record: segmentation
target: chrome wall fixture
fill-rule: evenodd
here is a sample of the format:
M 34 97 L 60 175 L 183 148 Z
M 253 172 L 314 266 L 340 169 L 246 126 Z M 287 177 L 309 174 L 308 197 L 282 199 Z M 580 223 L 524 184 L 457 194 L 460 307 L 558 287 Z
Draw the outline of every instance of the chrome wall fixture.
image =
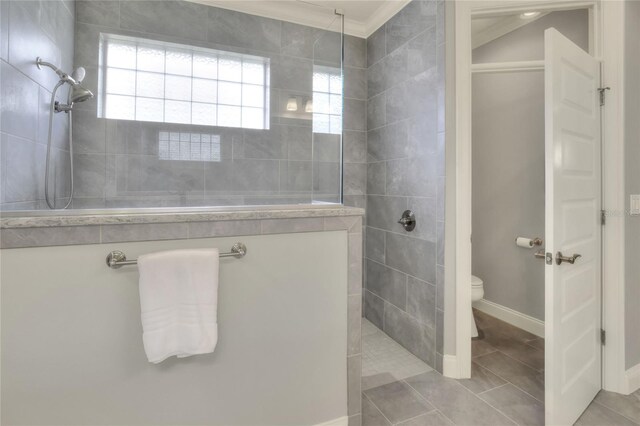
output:
M 410 232 L 413 231 L 416 225 L 416 221 L 414 213 L 410 210 L 405 210 L 402 215 L 401 219 L 398 220 L 398 223 L 402 225 L 406 231 Z
M 118 269 L 123 266 L 133 265 L 137 265 L 137 259 L 131 260 L 127 260 L 125 253 L 118 250 L 116 250 L 109 253 L 106 258 L 106 262 L 107 266 L 113 269 Z M 229 257 L 242 258 L 246 255 L 247 251 L 247 247 L 243 243 L 239 242 L 233 245 L 230 252 L 224 252 L 219 254 L 220 258 Z
M 72 112 L 74 103 L 83 102 L 93 97 L 93 93 L 81 85 L 86 73 L 83 67 L 76 68 L 71 75 L 64 72 L 54 65 L 37 57 L 36 60 L 36 67 L 41 70 L 43 66 L 50 68 L 57 74 L 60 80 L 52 90 L 48 128 L 47 149 L 45 171 L 45 201 L 50 209 L 55 209 L 55 192 L 53 197 L 49 197 L 49 181 L 51 154 L 53 121 L 54 113 L 64 112 L 68 114 L 69 155 L 70 169 L 70 194 L 65 203 L 64 210 L 70 206 L 73 199 L 74 188 L 73 153 L 73 149 Z M 55 100 L 57 91 L 63 84 L 69 84 L 70 88 L 68 92 L 67 104 L 63 104 Z

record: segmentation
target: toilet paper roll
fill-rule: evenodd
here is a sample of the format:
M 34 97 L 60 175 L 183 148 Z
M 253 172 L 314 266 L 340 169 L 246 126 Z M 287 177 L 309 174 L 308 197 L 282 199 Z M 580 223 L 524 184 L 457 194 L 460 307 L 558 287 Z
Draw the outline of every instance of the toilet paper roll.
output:
M 531 248 L 535 245 L 534 244 L 533 240 L 528 238 L 522 237 L 517 237 L 516 240 L 516 245 L 520 247 L 527 248 Z

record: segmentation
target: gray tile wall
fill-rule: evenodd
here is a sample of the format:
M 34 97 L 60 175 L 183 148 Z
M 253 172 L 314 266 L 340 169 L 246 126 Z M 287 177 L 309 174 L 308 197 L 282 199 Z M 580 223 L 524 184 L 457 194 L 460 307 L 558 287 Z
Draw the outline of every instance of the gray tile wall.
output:
M 60 0 L 23 1 L 1 0 L 0 5 L 0 200 L 0 210 L 35 209 L 44 207 L 44 187 L 46 148 L 51 91 L 57 82 L 57 75 L 50 69 L 39 70 L 35 64 L 37 55 L 70 73 L 73 65 L 74 3 Z M 65 114 L 56 114 L 54 122 L 52 158 L 50 177 L 50 190 L 58 199 L 58 205 L 70 190 L 67 183 L 69 166 L 67 136 L 68 122 Z M 66 99 L 66 88 L 59 91 L 58 99 Z
M 289 95 L 311 97 L 313 64 L 340 66 L 340 35 L 300 25 L 182 1 L 91 1 L 77 0 L 76 5 L 76 64 L 88 70 L 87 84 L 97 93 L 98 37 L 101 32 L 142 37 L 268 57 L 271 61 L 271 118 L 269 131 L 98 119 L 96 99 L 79 105 L 74 121 L 76 190 L 73 208 L 177 206 L 308 203 L 314 201 L 339 202 L 340 141 L 337 135 L 312 134 L 310 113 L 287 113 L 285 107 Z M 366 40 L 347 36 L 345 42 L 345 127 L 344 145 L 345 205 L 364 206 L 366 182 Z M 221 162 L 162 161 L 158 159 L 158 134 L 160 130 L 170 131 L 221 134 Z
M 367 198 L 364 314 L 368 319 L 417 356 L 438 370 L 442 371 L 444 280 L 444 1 L 414 0 L 367 39 Z M 406 232 L 397 222 L 405 208 L 413 210 L 418 221 L 414 232 Z

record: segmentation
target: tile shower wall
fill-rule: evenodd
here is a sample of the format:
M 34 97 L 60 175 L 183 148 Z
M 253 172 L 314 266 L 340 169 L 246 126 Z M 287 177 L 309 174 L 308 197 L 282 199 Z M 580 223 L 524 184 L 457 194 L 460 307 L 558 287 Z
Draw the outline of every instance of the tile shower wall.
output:
M 46 149 L 51 91 L 58 80 L 54 72 L 48 69 L 39 70 L 35 65 L 36 55 L 70 72 L 73 65 L 74 2 L 61 0 L 21 1 L 1 0 L 0 5 L 0 162 L 0 210 L 35 209 L 44 207 L 44 184 Z M 50 189 L 58 199 L 63 198 L 70 192 L 67 183 L 69 170 L 67 132 L 67 118 L 65 114 L 55 114 Z M 66 100 L 66 89 L 58 91 L 60 99 Z
M 367 121 L 367 181 L 365 317 L 432 367 L 442 371 L 444 280 L 444 2 L 414 0 L 367 39 L 368 86 Z M 406 208 L 415 212 L 418 226 L 411 232 L 406 232 L 397 222 Z
M 288 96 L 311 97 L 313 65 L 339 66 L 340 50 L 340 34 L 299 25 L 183 1 L 76 1 L 76 64 L 87 67 L 89 88 L 97 91 L 99 36 L 101 32 L 139 37 L 268 57 L 271 62 L 271 118 L 269 130 L 257 130 L 129 121 L 97 118 L 97 99 L 79 105 L 74 124 L 76 183 L 74 208 L 223 205 L 308 203 L 312 201 L 338 202 L 340 144 L 337 135 L 311 134 L 311 114 L 286 112 Z M 366 174 L 366 40 L 348 36 L 345 41 L 344 162 L 345 205 L 363 206 L 365 202 Z M 220 134 L 220 162 L 159 160 L 159 131 Z M 328 13 L 327 24 L 335 18 Z

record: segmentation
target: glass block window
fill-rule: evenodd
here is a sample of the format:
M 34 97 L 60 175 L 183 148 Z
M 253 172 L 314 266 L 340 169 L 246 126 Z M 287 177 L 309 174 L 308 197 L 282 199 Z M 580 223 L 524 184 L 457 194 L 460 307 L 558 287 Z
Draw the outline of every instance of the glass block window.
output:
M 105 34 L 101 34 L 100 52 L 100 94 L 98 115 L 102 118 L 259 129 L 269 129 L 269 84 L 270 64 L 268 58 L 143 39 Z
M 343 90 L 343 79 L 340 69 L 322 66 L 314 66 L 313 79 L 313 133 L 319 133 L 342 134 Z
M 158 139 L 159 143 L 159 156 L 160 160 L 169 160 L 218 162 L 221 160 L 220 153 L 220 135 L 183 132 L 164 132 L 160 131 Z

